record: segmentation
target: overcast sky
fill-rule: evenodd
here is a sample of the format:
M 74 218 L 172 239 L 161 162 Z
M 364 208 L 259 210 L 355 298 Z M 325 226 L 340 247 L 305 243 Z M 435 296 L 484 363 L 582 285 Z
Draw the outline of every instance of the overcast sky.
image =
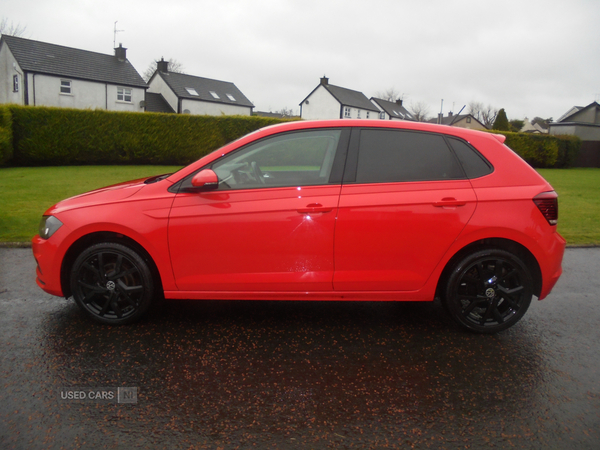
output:
M 392 87 L 401 94 L 406 104 L 426 102 L 431 116 L 438 115 L 443 98 L 443 112 L 458 111 L 473 101 L 505 109 L 510 119 L 559 117 L 574 105 L 584 106 L 600 98 L 600 0 L 590 0 L 283 0 L 3 0 L 0 15 L 12 22 L 27 27 L 26 38 L 103 53 L 112 53 L 114 21 L 118 21 L 117 45 L 122 43 L 132 64 L 142 74 L 153 60 L 173 58 L 183 65 L 185 73 L 232 82 L 254 103 L 257 111 L 274 111 L 287 107 L 299 113 L 299 104 L 317 85 L 323 75 L 329 76 L 330 84 L 361 91 L 369 98 Z

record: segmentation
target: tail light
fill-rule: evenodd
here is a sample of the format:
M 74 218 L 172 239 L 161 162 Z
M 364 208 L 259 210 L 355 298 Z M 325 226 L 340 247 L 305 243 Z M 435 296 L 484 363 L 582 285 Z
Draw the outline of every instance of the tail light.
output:
M 558 217 L 558 196 L 555 191 L 541 193 L 534 197 L 533 200 L 537 207 L 546 219 L 550 225 L 557 225 Z

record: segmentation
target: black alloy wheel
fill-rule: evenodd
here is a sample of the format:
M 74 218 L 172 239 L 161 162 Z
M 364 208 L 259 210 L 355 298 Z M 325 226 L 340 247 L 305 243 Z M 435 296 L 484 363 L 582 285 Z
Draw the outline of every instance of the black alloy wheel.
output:
M 519 257 L 509 252 L 498 249 L 483 249 L 475 252 L 465 257 L 455 265 L 449 276 L 443 301 L 455 321 L 467 329 L 480 333 L 495 333 L 511 327 L 521 319 L 529 307 L 533 294 L 533 280 L 529 270 Z
M 129 247 L 116 243 L 100 243 L 89 247 L 81 253 L 72 266 L 70 282 L 74 299 L 78 305 L 88 317 L 100 323 L 112 325 L 121 325 L 134 322 L 150 307 L 154 292 L 154 284 L 149 266 L 140 255 Z

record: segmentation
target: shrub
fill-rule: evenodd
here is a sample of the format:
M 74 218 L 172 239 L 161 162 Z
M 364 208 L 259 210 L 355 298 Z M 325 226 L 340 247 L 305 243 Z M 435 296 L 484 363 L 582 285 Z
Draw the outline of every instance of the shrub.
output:
M 39 107 L 12 106 L 14 137 L 13 135 L 14 151 L 12 164 L 24 166 L 130 164 L 186 165 L 233 140 L 261 127 L 281 122 L 281 120 L 269 118 L 241 116 L 203 116 L 145 113 L 111 112 L 100 110 L 85 110 Z
M 0 106 L 0 166 L 4 165 L 12 158 L 13 154 L 12 122 L 12 117 L 10 109 L 6 106 Z

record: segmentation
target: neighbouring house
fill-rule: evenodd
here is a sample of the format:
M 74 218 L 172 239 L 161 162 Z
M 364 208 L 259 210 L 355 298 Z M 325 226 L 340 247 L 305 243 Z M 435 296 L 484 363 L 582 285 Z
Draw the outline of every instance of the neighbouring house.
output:
M 372 97 L 371 100 L 381 111 L 379 117 L 380 119 L 387 120 L 401 120 L 416 121 L 413 115 L 404 107 L 401 99 L 399 99 L 394 102 L 389 101 Z
M 574 166 L 583 167 L 600 167 L 600 104 L 594 102 L 584 107 L 576 106 L 572 108 L 555 122 L 549 124 L 549 134 L 554 135 L 576 135 L 582 140 L 580 152 Z
M 379 119 L 380 111 L 362 92 L 352 90 L 338 86 L 330 85 L 328 77 L 322 77 L 319 84 L 300 104 L 300 115 L 302 119 L 314 120 L 333 119 Z
M 522 133 L 537 134 L 547 134 L 548 130 L 543 128 L 540 124 L 536 123 L 531 123 L 527 117 L 524 119 L 524 123 L 522 127 L 519 131 Z
M 149 85 L 146 111 L 151 112 L 169 112 L 162 109 L 156 109 L 159 102 L 165 109 L 167 104 L 173 112 L 180 114 L 209 115 L 252 115 L 254 105 L 233 83 L 168 71 L 168 61 L 160 60 L 157 64 L 157 69 L 148 82 Z
M 24 105 L 62 107 L 86 109 L 102 109 L 116 111 L 144 111 L 145 92 L 148 86 L 126 57 L 126 49 L 119 45 L 114 55 L 109 55 L 12 36 L 2 35 L 0 42 L 0 103 L 12 103 Z
M 471 129 L 476 130 L 487 130 L 487 127 L 483 123 L 476 119 L 473 115 L 469 114 L 461 115 L 455 115 L 451 111 L 445 117 L 440 113 L 437 118 L 430 119 L 428 122 L 463 128 Z

